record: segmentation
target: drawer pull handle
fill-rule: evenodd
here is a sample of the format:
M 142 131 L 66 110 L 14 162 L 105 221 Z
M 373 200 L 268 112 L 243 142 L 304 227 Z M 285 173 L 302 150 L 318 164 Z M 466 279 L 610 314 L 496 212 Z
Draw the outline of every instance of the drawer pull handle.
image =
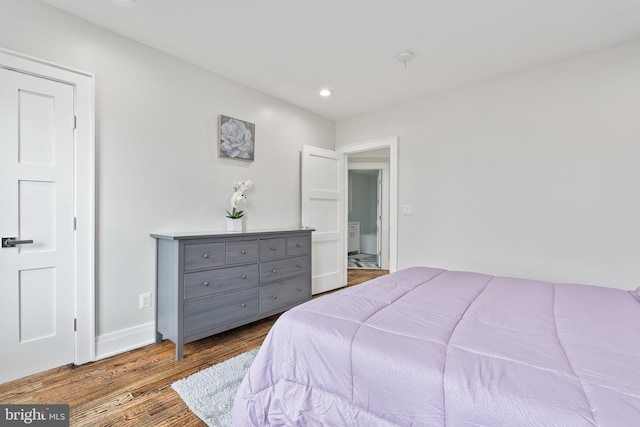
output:
M 246 250 L 241 250 L 241 254 L 245 255 L 247 253 Z
M 207 259 L 208 257 L 209 259 L 209 253 L 204 253 L 203 256 L 203 258 Z
M 272 271 L 272 273 L 276 274 L 277 273 L 277 269 L 274 268 Z
M 274 251 L 278 250 L 274 247 L 269 248 L 272 250 L 270 251 Z
M 204 281 L 203 284 L 203 286 L 209 286 L 210 283 L 208 281 Z
M 298 264 L 295 266 L 298 268 L 302 268 L 302 265 Z
M 241 307 L 245 308 L 246 307 L 246 303 L 242 303 L 241 306 Z
M 296 288 L 296 291 L 300 292 L 303 290 L 300 288 Z
M 246 279 L 247 276 L 244 274 L 242 276 L 241 274 L 241 279 Z
M 275 295 L 272 297 L 275 301 L 277 298 L 277 296 Z
M 301 248 L 302 247 L 300 243 L 298 243 L 297 242 L 296 247 Z

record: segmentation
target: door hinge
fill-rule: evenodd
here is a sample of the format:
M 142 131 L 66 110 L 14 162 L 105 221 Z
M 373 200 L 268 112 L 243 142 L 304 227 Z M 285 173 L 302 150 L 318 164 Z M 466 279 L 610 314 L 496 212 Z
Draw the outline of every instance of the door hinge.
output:
M 77 125 L 77 117 L 74 115 L 73 114 L 72 121 L 72 129 L 76 129 Z
M 77 318 L 74 318 L 74 326 L 73 324 L 74 330 L 73 328 L 74 332 L 77 332 Z
M 76 231 L 77 229 L 77 217 L 74 217 L 73 220 L 73 230 Z

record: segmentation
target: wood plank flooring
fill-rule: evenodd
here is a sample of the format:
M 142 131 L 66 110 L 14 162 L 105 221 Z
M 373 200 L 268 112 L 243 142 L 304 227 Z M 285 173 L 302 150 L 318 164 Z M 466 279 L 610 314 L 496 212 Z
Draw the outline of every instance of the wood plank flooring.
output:
M 180 361 L 175 361 L 175 345 L 169 341 L 151 345 L 101 360 L 76 367 L 66 366 L 54 369 L 0 385 L 0 404 L 50 404 L 61 403 L 70 405 L 70 426 L 155 426 L 159 427 L 188 426 L 205 426 L 203 422 L 191 412 L 171 386 L 174 381 L 261 345 L 266 335 L 278 316 L 272 317 L 185 345 L 185 358 Z M 348 270 L 348 287 L 389 272 L 385 270 Z

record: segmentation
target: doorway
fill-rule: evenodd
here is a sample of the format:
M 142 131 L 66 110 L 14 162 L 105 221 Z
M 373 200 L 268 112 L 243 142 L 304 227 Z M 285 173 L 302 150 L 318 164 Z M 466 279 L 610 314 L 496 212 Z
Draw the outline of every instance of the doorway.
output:
M 335 150 L 344 154 L 345 158 L 344 166 L 345 176 L 348 176 L 349 169 L 372 170 L 381 170 L 382 192 L 380 199 L 381 213 L 380 224 L 378 228 L 380 240 L 380 257 L 379 264 L 382 270 L 396 271 L 398 263 L 397 256 L 397 175 L 398 141 L 397 135 L 338 147 Z M 348 214 L 349 192 L 348 179 L 344 179 L 344 186 L 345 199 L 344 208 L 344 226 L 345 240 L 343 256 L 346 264 L 348 257 L 348 241 L 349 233 L 348 226 L 349 218 Z M 345 268 L 345 282 L 347 270 Z
M 371 156 L 375 153 L 383 154 L 387 161 L 388 173 L 383 173 L 383 183 L 382 209 L 388 208 L 388 215 L 382 214 L 382 250 L 381 263 L 384 270 L 395 272 L 398 266 L 397 253 L 397 225 L 398 139 L 396 135 L 384 138 L 337 147 L 335 151 L 316 147 L 302 146 L 301 155 L 301 226 L 314 229 L 312 236 L 312 289 L 314 294 L 347 286 L 348 213 L 346 207 L 347 201 L 348 183 L 346 177 L 348 173 L 348 162 L 350 158 Z M 384 182 L 388 182 L 388 196 L 384 192 Z M 388 243 L 383 240 L 386 232 Z M 386 247 L 388 257 L 384 256 Z M 388 267 L 384 266 L 388 258 Z M 384 177 L 388 175 L 388 181 Z
M 352 269 L 382 269 L 382 230 L 383 208 L 382 187 L 383 169 L 367 169 L 368 164 L 354 163 L 353 159 L 349 159 L 347 200 L 348 220 L 348 249 L 347 268 Z

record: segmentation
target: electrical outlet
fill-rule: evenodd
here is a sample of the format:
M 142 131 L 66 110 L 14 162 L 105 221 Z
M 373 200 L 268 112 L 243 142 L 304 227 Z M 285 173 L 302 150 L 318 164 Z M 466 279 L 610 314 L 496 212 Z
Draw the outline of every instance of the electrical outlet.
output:
M 140 309 L 147 308 L 151 307 L 151 293 L 148 292 L 146 293 L 139 294 L 139 307 Z

